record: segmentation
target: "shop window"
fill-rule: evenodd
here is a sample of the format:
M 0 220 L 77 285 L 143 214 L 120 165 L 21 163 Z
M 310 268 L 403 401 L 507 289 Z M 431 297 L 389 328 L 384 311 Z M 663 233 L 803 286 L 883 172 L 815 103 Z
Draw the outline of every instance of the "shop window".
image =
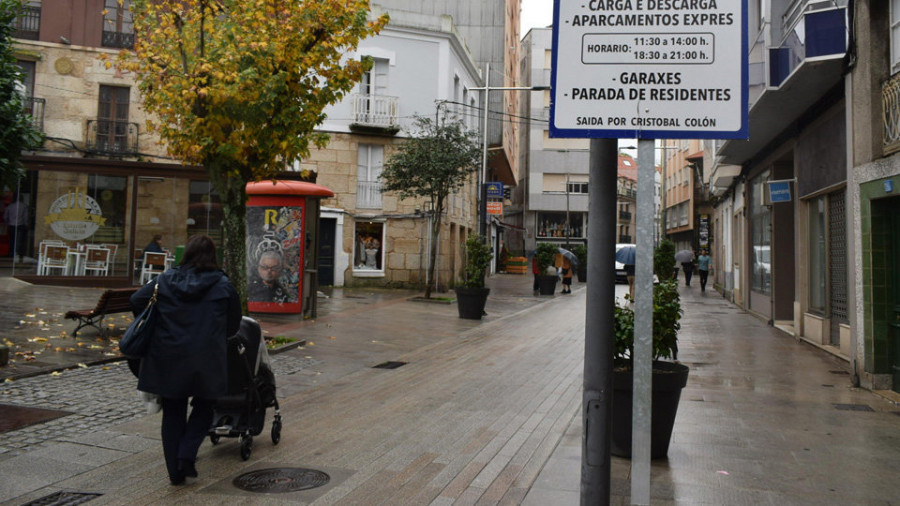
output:
M 128 178 L 124 176 L 89 175 L 87 193 L 97 204 L 104 219 L 101 225 L 87 241 L 94 243 L 110 243 L 120 245 L 125 244 L 125 233 L 127 209 L 127 198 Z
M 765 172 L 752 180 L 750 190 L 751 260 L 752 269 L 751 276 L 751 289 L 763 295 L 769 295 L 771 291 L 771 218 L 770 210 L 763 201 L 765 181 L 768 177 L 768 172 Z
M 188 237 L 198 234 L 205 234 L 210 236 L 216 244 L 223 244 L 222 224 L 224 217 L 221 201 L 212 184 L 206 181 L 190 181 L 188 216 L 186 221 Z
M 809 306 L 810 310 L 824 314 L 825 310 L 826 284 L 826 201 L 824 196 L 812 200 L 808 202 L 809 254 Z
M 374 272 L 383 272 L 384 242 L 384 222 L 361 222 L 357 221 L 355 225 L 354 268 L 355 273 Z
M 566 212 L 543 212 L 538 214 L 537 227 L 536 234 L 538 238 L 577 238 L 584 237 L 583 213 L 569 213 L 569 225 L 568 234 L 565 226 L 566 220 Z

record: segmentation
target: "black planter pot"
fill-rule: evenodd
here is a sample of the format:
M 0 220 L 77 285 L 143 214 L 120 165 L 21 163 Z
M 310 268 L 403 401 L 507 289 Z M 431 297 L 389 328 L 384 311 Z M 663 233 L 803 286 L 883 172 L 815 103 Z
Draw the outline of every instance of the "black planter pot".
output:
M 576 273 L 578 281 L 579 282 L 584 284 L 587 280 L 587 273 L 586 266 L 582 265 L 581 265 L 576 269 Z
M 556 286 L 558 281 L 558 277 L 554 275 L 541 275 L 538 280 L 539 284 L 539 295 L 554 295 Z
M 487 298 L 490 292 L 490 288 L 467 288 L 459 287 L 455 289 L 457 297 L 457 305 L 460 318 L 469 319 L 482 319 Z
M 654 361 L 652 379 L 651 446 L 651 459 L 666 458 L 673 429 L 681 391 L 686 386 L 689 370 L 687 366 L 670 362 Z M 633 371 L 625 370 L 613 372 L 612 420 L 611 425 L 611 454 L 620 457 L 630 458 L 632 442 L 632 403 Z

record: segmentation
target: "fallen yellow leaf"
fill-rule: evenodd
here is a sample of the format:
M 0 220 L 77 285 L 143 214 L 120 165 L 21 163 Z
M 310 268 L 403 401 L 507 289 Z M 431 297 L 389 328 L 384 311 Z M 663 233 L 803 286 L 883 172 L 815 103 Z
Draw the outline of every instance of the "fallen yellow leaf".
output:
M 86 364 L 82 363 L 77 363 L 76 365 L 80 368 L 88 368 L 88 366 Z
M 55 371 L 51 373 L 50 376 L 56 377 L 61 376 L 62 373 L 58 371 Z
M 328 339 L 334 340 L 338 339 L 334 336 L 328 336 Z

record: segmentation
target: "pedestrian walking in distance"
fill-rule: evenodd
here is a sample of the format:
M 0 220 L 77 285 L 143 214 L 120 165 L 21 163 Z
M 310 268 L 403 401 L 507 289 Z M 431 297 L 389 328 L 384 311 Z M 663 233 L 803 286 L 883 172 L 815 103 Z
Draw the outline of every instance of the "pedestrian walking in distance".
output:
M 707 250 L 701 248 L 700 254 L 697 259 L 698 263 L 698 270 L 700 279 L 701 289 L 702 292 L 705 292 L 707 282 L 709 273 L 710 258 Z
M 562 264 L 562 279 L 563 287 L 562 294 L 571 294 L 571 289 L 573 273 L 573 270 L 571 262 L 567 257 L 563 257 Z
M 694 251 L 687 249 L 681 250 L 674 254 L 676 262 L 680 263 L 685 275 L 685 285 L 690 287 L 690 282 L 692 277 L 694 265 L 693 263 L 694 259 Z M 677 277 L 677 270 L 676 275 Z
M 195 462 L 198 450 L 206 435 L 213 418 L 213 399 L 227 394 L 227 368 L 226 339 L 238 331 L 242 316 L 239 297 L 236 290 L 218 266 L 215 245 L 208 235 L 195 235 L 187 242 L 181 264 L 161 274 L 137 291 L 130 300 L 136 316 L 145 308 L 158 281 L 157 307 L 158 316 L 146 356 L 140 360 L 138 390 L 159 395 L 163 414 L 161 431 L 164 456 L 171 485 L 182 485 L 187 477 L 197 477 Z M 193 407 L 189 417 L 187 411 L 189 398 Z

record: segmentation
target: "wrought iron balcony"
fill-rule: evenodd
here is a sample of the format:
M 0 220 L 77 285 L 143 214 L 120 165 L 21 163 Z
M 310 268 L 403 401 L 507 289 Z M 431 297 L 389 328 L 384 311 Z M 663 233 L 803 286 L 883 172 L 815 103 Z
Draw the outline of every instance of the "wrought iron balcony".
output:
M 350 98 L 353 116 L 352 125 L 357 127 L 399 131 L 398 116 L 398 97 L 360 94 L 352 94 Z
M 633 243 L 632 238 L 633 240 L 632 236 L 628 235 L 619 235 L 618 239 L 618 243 L 621 244 L 629 244 Z
M 621 220 L 630 221 L 632 217 L 632 213 L 628 211 L 619 211 L 619 219 Z
M 139 129 L 138 124 L 123 121 L 101 120 L 88 120 L 87 124 L 85 146 L 87 150 L 101 155 L 118 156 L 135 156 L 138 152 L 138 135 Z
M 39 40 L 39 31 L 41 16 L 41 6 L 24 6 L 20 15 L 16 17 L 13 23 L 13 30 L 12 37 L 17 38 L 31 40 Z
M 900 73 L 892 77 L 885 82 L 882 87 L 883 123 L 883 146 L 886 155 L 900 150 Z
M 357 208 L 364 209 L 382 209 L 382 186 L 380 182 L 374 181 L 357 181 Z
M 32 118 L 32 126 L 39 131 L 43 132 L 45 98 L 27 97 L 23 100 L 24 111 Z
M 104 30 L 102 34 L 101 46 L 106 47 L 110 47 L 126 49 L 132 49 L 134 45 L 134 33 L 128 33 L 108 31 Z

